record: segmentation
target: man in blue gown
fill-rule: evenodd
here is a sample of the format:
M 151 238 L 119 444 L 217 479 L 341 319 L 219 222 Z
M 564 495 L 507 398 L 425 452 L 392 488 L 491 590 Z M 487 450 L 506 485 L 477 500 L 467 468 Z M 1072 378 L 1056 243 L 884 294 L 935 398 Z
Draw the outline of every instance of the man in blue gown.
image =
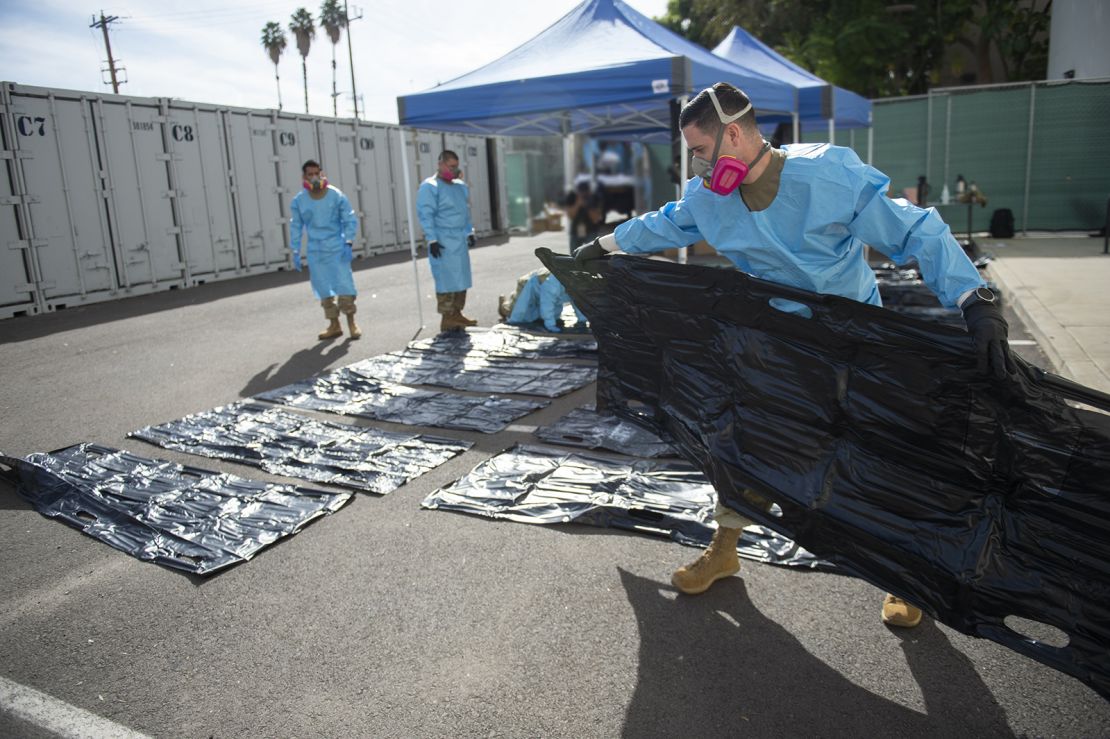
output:
M 457 153 L 446 149 L 439 156 L 437 173 L 420 183 L 417 198 L 417 214 L 428 244 L 429 260 L 437 296 L 437 310 L 441 315 L 441 331 L 463 330 L 467 327 L 476 325 L 478 321 L 465 317 L 462 312 L 466 299 L 466 292 L 472 285 L 470 260 L 468 251 L 476 242 L 469 209 L 469 188 L 462 178 Z
M 620 225 L 614 232 L 576 250 L 574 259 L 582 265 L 609 252 L 647 253 L 687 246 L 704 239 L 740 269 L 759 278 L 817 293 L 838 295 L 881 306 L 876 279 L 866 259 L 865 244 L 878 249 L 900 265 L 916 259 L 925 282 L 945 306 L 960 306 L 975 346 L 981 370 L 1000 380 L 1013 370 L 1007 343 L 1008 328 L 989 289 L 934 208 L 926 210 L 902 200 L 888 199 L 889 177 L 862 162 L 852 149 L 824 144 L 797 144 L 775 149 L 761 137 L 750 100 L 743 92 L 724 82 L 700 92 L 682 110 L 679 123 L 692 156 L 693 177 L 686 185 L 682 199 Z M 714 541 L 699 560 L 674 572 L 671 583 L 687 595 L 704 592 L 717 580 L 739 572 L 736 543 L 748 519 L 718 503 Z M 910 628 L 920 623 L 921 610 L 889 593 L 883 603 L 883 622 Z M 771 503 L 755 490 L 742 491 L 752 506 L 768 510 Z M 802 314 L 808 309 L 798 303 L 779 299 L 773 307 Z
M 357 291 L 354 284 L 351 262 L 353 258 L 352 245 L 358 226 L 357 217 L 347 197 L 336 187 L 330 186 L 317 161 L 309 160 L 302 167 L 304 190 L 296 194 L 290 204 L 290 242 L 294 268 L 301 272 L 301 256 L 302 234 L 307 231 L 307 253 L 310 281 L 315 297 L 320 301 L 329 324 L 318 336 L 321 341 L 342 336 L 339 320 L 340 312 L 346 316 L 351 340 L 360 338 L 361 332 L 355 321 Z

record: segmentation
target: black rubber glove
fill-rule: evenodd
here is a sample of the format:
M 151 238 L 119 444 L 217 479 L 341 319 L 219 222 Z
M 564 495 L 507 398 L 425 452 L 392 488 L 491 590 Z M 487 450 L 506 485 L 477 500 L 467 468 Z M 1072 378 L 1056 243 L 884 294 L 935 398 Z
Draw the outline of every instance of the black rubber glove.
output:
M 1008 347 L 1008 324 L 1002 317 L 1000 309 L 993 303 L 976 301 L 965 307 L 963 312 L 968 331 L 973 340 L 977 355 L 979 371 L 1000 380 L 1017 371 Z
M 473 234 L 467 234 L 467 242 L 468 248 L 473 248 L 476 243 L 476 236 Z
M 572 255 L 577 267 L 586 267 L 588 262 L 596 260 L 601 258 L 607 254 L 606 250 L 601 246 L 599 238 L 576 249 Z
M 442 251 L 442 247 L 438 241 L 431 241 L 428 245 L 430 253 L 433 258 L 440 258 Z

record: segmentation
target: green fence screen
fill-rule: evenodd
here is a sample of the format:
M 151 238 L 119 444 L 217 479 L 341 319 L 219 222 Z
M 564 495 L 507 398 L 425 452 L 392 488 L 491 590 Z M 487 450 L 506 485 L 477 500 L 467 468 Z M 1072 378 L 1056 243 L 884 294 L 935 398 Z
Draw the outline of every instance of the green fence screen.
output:
M 976 183 L 989 200 L 987 206 L 971 212 L 974 230 L 985 230 L 995 209 L 1010 209 L 1018 230 L 1098 230 L 1105 223 L 1110 184 L 1110 80 L 1031 83 L 982 88 L 936 90 L 926 96 L 874 101 L 871 151 L 873 165 L 891 177 L 894 192 L 917 185 L 918 177 L 925 175 L 931 187 L 928 199 L 957 233 L 968 229 L 969 206 L 940 204 L 942 189 L 946 182 L 953 197 L 957 175 Z M 868 155 L 867 130 L 836 130 L 833 143 L 853 147 L 866 162 Z M 801 140 L 811 142 L 829 140 L 828 130 L 806 132 Z

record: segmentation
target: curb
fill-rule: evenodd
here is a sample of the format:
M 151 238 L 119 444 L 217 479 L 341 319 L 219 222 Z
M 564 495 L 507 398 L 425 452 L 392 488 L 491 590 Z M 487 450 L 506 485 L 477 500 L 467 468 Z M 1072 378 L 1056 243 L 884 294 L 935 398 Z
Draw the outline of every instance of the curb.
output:
M 1002 290 L 1006 301 L 1033 336 L 1048 359 L 1055 373 L 1092 388 L 1103 390 L 1108 386 L 1107 378 L 1066 328 L 1056 320 L 1051 310 L 1038 298 L 1033 289 L 1025 284 L 1017 274 L 996 257 L 988 267 L 990 277 Z

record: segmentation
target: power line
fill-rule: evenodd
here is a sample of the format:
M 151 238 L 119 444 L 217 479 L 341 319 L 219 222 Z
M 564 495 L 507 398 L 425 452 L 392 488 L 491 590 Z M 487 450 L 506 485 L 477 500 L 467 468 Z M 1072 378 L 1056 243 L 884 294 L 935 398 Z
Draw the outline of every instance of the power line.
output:
M 262 11 L 283 9 L 287 7 L 289 3 L 279 3 L 273 1 L 251 5 L 237 5 L 231 8 L 222 6 L 210 9 L 197 9 L 164 13 L 146 14 L 132 17 L 137 20 L 159 20 L 163 19 L 172 20 L 180 19 L 186 20 L 182 17 L 192 17 L 196 16 L 205 17 L 216 15 L 239 14 L 256 14 Z

